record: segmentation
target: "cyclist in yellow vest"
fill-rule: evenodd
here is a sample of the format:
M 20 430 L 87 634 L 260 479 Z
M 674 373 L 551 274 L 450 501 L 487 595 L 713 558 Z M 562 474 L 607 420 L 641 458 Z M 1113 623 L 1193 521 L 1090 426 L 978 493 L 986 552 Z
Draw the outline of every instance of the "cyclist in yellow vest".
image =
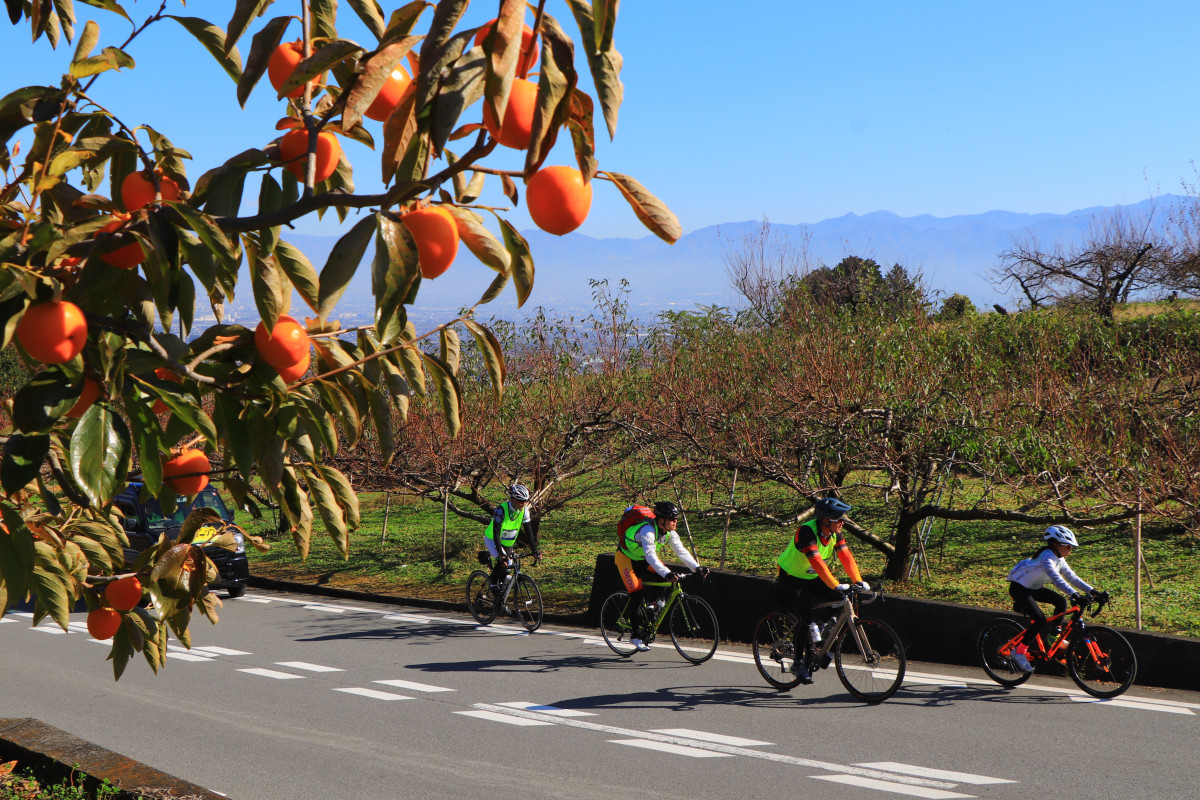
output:
M 649 646 L 644 644 L 642 630 L 646 621 L 643 612 L 643 603 L 639 601 L 645 588 L 644 580 L 678 582 L 679 576 L 658 557 L 657 548 L 659 544 L 669 544 L 680 562 L 691 571 L 707 575 L 707 568 L 701 567 L 682 543 L 676 531 L 679 515 L 679 508 L 671 501 L 656 502 L 652 509 L 642 506 L 633 506 L 626 508 L 618 524 L 618 545 L 615 562 L 625 587 L 633 603 L 633 620 L 635 635 L 629 642 L 640 651 L 649 651 Z
M 843 536 L 844 516 L 852 507 L 838 498 L 826 497 L 818 500 L 814 505 L 814 518 L 799 526 L 792 540 L 777 561 L 779 568 L 777 583 L 787 603 L 800 619 L 800 631 L 814 642 L 819 641 L 820 632 L 813 618 L 813 605 L 839 600 L 850 585 L 837 582 L 827 563 L 836 553 L 851 581 L 868 590 L 870 586 L 863 580 L 855 560 Z M 802 683 L 812 684 L 812 678 L 803 660 L 798 658 L 792 669 Z
M 484 534 L 484 542 L 493 564 L 490 580 L 494 587 L 501 588 L 508 575 L 508 567 L 518 539 L 523 534 L 524 541 L 529 543 L 535 562 L 541 557 L 536 535 L 533 531 L 529 506 L 530 494 L 526 486 L 516 483 L 509 488 L 507 501 L 502 503 L 495 508 Z

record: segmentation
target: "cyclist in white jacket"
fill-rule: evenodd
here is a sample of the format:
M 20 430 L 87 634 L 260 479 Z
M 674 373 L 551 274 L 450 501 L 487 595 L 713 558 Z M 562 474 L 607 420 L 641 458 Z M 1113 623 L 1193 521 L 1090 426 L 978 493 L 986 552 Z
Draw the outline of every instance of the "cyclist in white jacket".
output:
M 1078 602 L 1080 593 L 1098 594 L 1098 592 L 1075 573 L 1066 562 L 1066 556 L 1079 544 L 1073 532 L 1064 526 L 1055 525 L 1048 527 L 1043 537 L 1048 544 L 1033 557 L 1018 562 L 1008 574 L 1010 596 L 1013 600 L 1015 610 L 1026 615 L 1032 622 L 1019 645 L 1013 652 L 1012 661 L 1015 666 L 1027 672 L 1033 669 L 1028 659 L 1028 647 L 1046 626 L 1046 616 L 1038 604 L 1045 603 L 1053 605 L 1055 614 L 1060 614 L 1067 609 L 1068 600 L 1045 584 L 1051 584 L 1070 597 L 1072 603 Z

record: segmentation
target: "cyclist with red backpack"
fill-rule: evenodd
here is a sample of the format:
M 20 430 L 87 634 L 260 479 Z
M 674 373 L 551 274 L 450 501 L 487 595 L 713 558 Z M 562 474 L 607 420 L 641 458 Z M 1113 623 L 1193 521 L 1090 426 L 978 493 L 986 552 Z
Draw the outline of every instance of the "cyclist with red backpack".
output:
M 707 575 L 708 570 L 700 565 L 686 549 L 676 531 L 679 515 L 679 508 L 670 501 L 656 502 L 652 509 L 644 506 L 633 506 L 626 508 L 618 524 L 618 539 L 615 561 L 625 587 L 632 602 L 634 631 L 639 634 L 629 642 L 641 652 L 651 649 L 644 642 L 641 633 L 646 622 L 643 601 L 644 581 L 679 581 L 679 576 L 658 557 L 657 549 L 660 544 L 669 544 L 680 562 L 691 571 Z M 657 600 L 666 592 L 660 592 Z

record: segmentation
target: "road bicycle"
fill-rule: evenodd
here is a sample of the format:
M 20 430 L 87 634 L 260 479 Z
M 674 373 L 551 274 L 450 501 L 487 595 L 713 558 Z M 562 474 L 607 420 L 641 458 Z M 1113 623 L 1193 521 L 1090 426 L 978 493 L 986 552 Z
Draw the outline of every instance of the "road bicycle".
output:
M 466 589 L 467 607 L 474 619 L 482 625 L 490 624 L 498 613 L 515 617 L 531 633 L 539 628 L 543 619 L 543 606 L 540 588 L 533 578 L 521 571 L 519 554 L 514 553 L 510 558 L 508 574 L 501 586 L 492 584 L 490 573 L 482 569 L 473 571 L 468 578 Z M 490 564 L 489 554 L 485 551 L 479 551 L 478 556 L 481 566 Z M 534 556 L 535 566 L 538 559 Z
M 653 642 L 662 624 L 667 620 L 672 642 L 680 655 L 693 664 L 700 664 L 710 659 L 716 651 L 719 634 L 718 622 L 710 605 L 701 598 L 682 591 L 682 580 L 673 582 L 644 582 L 647 587 L 670 587 L 669 594 L 651 604 L 645 603 L 645 592 L 640 593 L 645 630 L 637 631 L 634 626 L 634 607 L 627 592 L 617 591 L 607 597 L 601 606 L 600 617 L 600 629 L 605 642 L 614 652 L 623 657 L 630 657 L 638 650 L 629 640 L 639 637 L 647 646 Z
M 1125 692 L 1135 680 L 1137 667 L 1136 656 L 1130 643 L 1116 630 L 1103 626 L 1086 624 L 1085 611 L 1094 604 L 1096 609 L 1089 616 L 1096 617 L 1110 600 L 1108 593 L 1098 593 L 1093 596 L 1084 595 L 1079 601 L 1061 613 L 1048 618 L 1047 623 L 1060 626 L 1062 633 L 1046 641 L 1039 632 L 1028 649 L 1027 657 L 1035 669 L 1041 664 L 1056 663 L 1065 667 L 1072 680 L 1085 692 L 1099 698 L 1111 698 Z M 1023 626 L 1009 617 L 998 617 L 987 624 L 978 637 L 978 652 L 981 664 L 988 676 L 1003 686 L 1011 688 L 1026 682 L 1034 673 L 1022 670 L 1012 663 L 1011 655 L 1031 625 Z
M 754 631 L 753 653 L 756 666 L 767 683 L 781 690 L 791 689 L 801 682 L 792 670 L 796 660 L 801 658 L 811 674 L 833 663 L 843 685 L 855 697 L 868 703 L 879 703 L 891 697 L 901 686 L 907 663 L 905 651 L 895 631 L 883 621 L 859 617 L 860 606 L 882 598 L 882 591 L 870 592 L 851 586 L 838 600 L 813 606 L 814 611 L 825 608 L 835 609 L 836 615 L 825 621 L 819 642 L 811 643 L 808 626 L 800 626 L 798 618 L 786 610 L 771 610 L 760 619 Z

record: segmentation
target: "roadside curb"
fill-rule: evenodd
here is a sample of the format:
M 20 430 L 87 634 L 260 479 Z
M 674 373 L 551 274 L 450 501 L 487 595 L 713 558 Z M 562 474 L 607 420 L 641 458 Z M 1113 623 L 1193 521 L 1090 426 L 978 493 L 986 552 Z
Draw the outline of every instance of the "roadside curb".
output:
M 467 613 L 465 601 L 461 602 L 380 594 L 293 581 L 288 581 L 251 575 L 247 582 L 249 587 L 303 593 L 361 601 Z M 543 621 L 586 628 L 588 621 L 588 613 L 559 614 L 546 611 L 543 615 Z
M 18 760 L 22 769 L 29 768 L 42 784 L 57 785 L 66 780 L 81 783 L 92 792 L 105 780 L 119 788 L 117 800 L 132 800 L 143 795 L 136 790 L 153 791 L 155 796 L 168 797 L 178 800 L 222 800 L 223 796 L 94 744 L 34 718 L 0 719 L 0 762 Z

